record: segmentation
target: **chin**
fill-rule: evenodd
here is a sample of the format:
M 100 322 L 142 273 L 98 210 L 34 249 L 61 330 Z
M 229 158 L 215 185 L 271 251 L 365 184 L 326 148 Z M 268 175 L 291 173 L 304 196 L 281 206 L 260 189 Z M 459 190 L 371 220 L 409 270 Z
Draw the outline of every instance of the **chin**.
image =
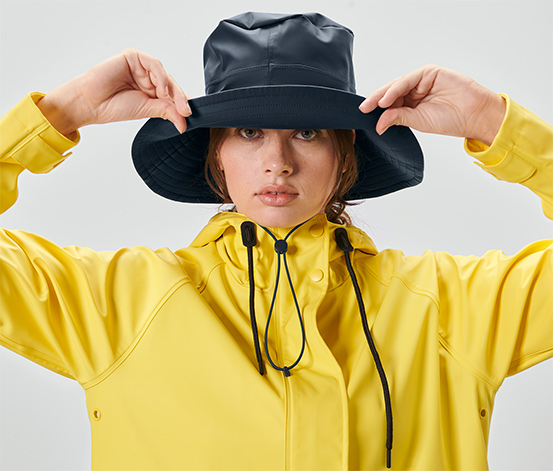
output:
M 310 213 L 300 214 L 295 211 L 282 211 L 283 208 L 278 208 L 278 210 L 262 211 L 257 211 L 253 214 L 244 213 L 249 219 L 262 226 L 274 228 L 291 228 L 306 221 L 318 213 Z

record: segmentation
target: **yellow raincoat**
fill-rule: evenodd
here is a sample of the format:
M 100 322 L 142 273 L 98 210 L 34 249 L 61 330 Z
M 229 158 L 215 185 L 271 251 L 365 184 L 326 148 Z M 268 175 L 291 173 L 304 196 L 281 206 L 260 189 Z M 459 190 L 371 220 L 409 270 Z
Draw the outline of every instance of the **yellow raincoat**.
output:
M 318 214 L 288 237 L 288 266 L 305 329 L 305 352 L 288 377 L 270 366 L 263 349 L 264 375 L 258 373 L 249 312 L 248 258 L 239 229 L 246 217 L 235 213 L 216 214 L 189 247 L 175 252 L 135 247 L 99 253 L 83 247 L 62 248 L 34 234 L 18 231 L 1 231 L 0 344 L 56 372 L 77 380 L 85 390 L 92 433 L 92 466 L 94 470 L 371 470 L 385 467 L 386 420 L 379 378 L 367 345 L 352 284 L 333 234 L 337 227 Z M 389 382 L 394 420 L 393 470 L 487 469 L 487 442 L 494 397 L 504 378 L 553 356 L 552 241 L 535 242 L 509 258 L 497 250 L 480 257 L 462 257 L 439 252 L 407 257 L 395 249 L 378 252 L 369 237 L 357 228 L 348 226 L 353 264 L 364 299 L 368 321 Z M 553 128 L 506 96 L 508 111 L 500 132 L 490 148 L 470 139 L 465 144 L 468 152 L 483 162 L 483 168 L 501 179 L 525 184 L 541 197 L 545 214 L 553 219 L 552 179 Z M 47 172 L 63 160 L 62 154 L 78 141 L 65 138 L 49 125 L 34 103 L 43 95 L 34 93 L 24 99 L 1 120 L 1 205 L 5 211 L 17 198 L 17 177 L 24 168 L 34 172 Z M 301 326 L 287 281 L 282 273 L 267 337 L 267 347 L 276 366 L 290 365 L 297 359 L 302 346 Z M 258 227 L 253 253 L 257 323 L 262 346 L 276 278 L 276 256 L 271 237 Z M 272 229 L 277 238 L 283 238 L 289 230 Z

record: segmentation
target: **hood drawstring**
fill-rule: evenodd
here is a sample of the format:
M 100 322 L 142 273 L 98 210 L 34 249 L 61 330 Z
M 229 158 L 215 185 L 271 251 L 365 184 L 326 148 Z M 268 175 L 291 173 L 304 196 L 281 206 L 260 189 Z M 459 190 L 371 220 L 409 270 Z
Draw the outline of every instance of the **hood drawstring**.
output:
M 304 352 L 305 346 L 305 331 L 301 314 L 287 264 L 286 254 L 288 247 L 288 245 L 286 241 L 293 232 L 307 222 L 306 221 L 296 226 L 282 239 L 278 240 L 268 229 L 263 226 L 259 226 L 275 241 L 274 249 L 278 256 L 276 281 L 265 331 L 265 351 L 269 362 L 273 368 L 284 372 L 285 376 L 288 377 L 291 375 L 290 370 L 298 364 Z M 277 292 L 280 277 L 281 259 L 281 255 L 283 259 L 286 273 L 300 323 L 302 335 L 302 345 L 300 353 L 293 365 L 281 367 L 275 365 L 271 358 L 268 348 L 268 332 Z
M 362 322 L 364 332 L 377 369 L 380 377 L 384 396 L 387 422 L 387 439 L 386 443 L 387 453 L 387 468 L 391 468 L 391 453 L 393 437 L 393 422 L 390 396 L 388 382 L 378 353 L 368 326 L 364 304 L 355 273 L 352 266 L 349 253 L 353 251 L 353 248 L 349 241 L 347 231 L 343 228 L 338 228 L 335 232 L 335 238 L 338 246 L 344 253 L 347 268 L 354 287 Z
M 298 364 L 304 352 L 305 346 L 305 331 L 301 314 L 287 264 L 286 254 L 288 245 L 286 241 L 293 232 L 307 222 L 306 221 L 292 229 L 283 239 L 277 239 L 267 228 L 260 226 L 275 241 L 274 249 L 278 256 L 276 281 L 265 331 L 265 352 L 270 363 L 273 368 L 284 372 L 287 377 L 291 375 L 290 370 Z M 279 367 L 272 361 L 268 348 L 268 334 L 271 317 L 277 293 L 280 276 L 281 256 L 282 256 L 289 284 L 293 297 L 302 332 L 302 348 L 297 360 L 290 366 Z M 343 227 L 335 230 L 335 238 L 338 246 L 344 253 L 347 269 L 352 281 L 361 317 L 364 332 L 380 378 L 384 395 L 387 425 L 386 456 L 386 467 L 391 469 L 391 454 L 393 438 L 393 421 L 390 395 L 388 383 L 381 361 L 369 328 L 361 292 L 349 255 L 353 250 L 346 231 Z M 250 292 L 249 305 L 252 331 L 257 360 L 260 374 L 264 376 L 264 370 L 262 360 L 255 314 L 255 305 L 254 301 L 255 291 L 253 261 L 253 248 L 257 242 L 254 223 L 247 221 L 241 224 L 242 242 L 247 249 Z
M 274 368 L 284 372 L 285 376 L 289 377 L 291 375 L 290 370 L 298 364 L 302 357 L 305 349 L 305 331 L 301 314 L 291 279 L 287 263 L 286 254 L 288 245 L 286 241 L 293 232 L 307 222 L 306 221 L 294 227 L 283 239 L 278 240 L 266 227 L 259 226 L 264 230 L 275 240 L 274 249 L 278 256 L 277 273 L 275 286 L 265 331 L 265 351 L 270 364 Z M 281 256 L 283 257 L 285 269 L 300 323 L 302 335 L 302 345 L 300 353 L 296 361 L 290 366 L 278 367 L 272 360 L 268 348 L 268 334 L 270 322 L 278 288 L 280 276 L 281 260 Z M 247 248 L 250 295 L 249 303 L 252 332 L 258 365 L 260 374 L 264 376 L 264 371 L 259 343 L 258 333 L 255 315 L 255 301 L 254 303 L 255 291 L 253 261 L 253 248 L 257 242 L 255 231 L 255 224 L 249 221 L 241 223 L 242 243 Z
M 254 280 L 253 257 L 253 247 L 256 245 L 257 241 L 254 222 L 246 221 L 241 224 L 242 241 L 244 246 L 247 247 L 248 261 L 248 268 L 250 292 L 249 303 L 251 325 L 255 350 L 260 374 L 264 376 L 264 370 L 259 342 L 257 326 L 255 314 L 255 287 Z

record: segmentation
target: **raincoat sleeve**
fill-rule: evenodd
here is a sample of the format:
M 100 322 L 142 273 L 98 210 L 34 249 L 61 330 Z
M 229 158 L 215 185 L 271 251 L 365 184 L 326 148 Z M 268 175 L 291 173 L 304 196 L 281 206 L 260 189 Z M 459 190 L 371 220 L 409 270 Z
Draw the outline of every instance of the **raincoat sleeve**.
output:
M 506 376 L 515 374 L 553 356 L 553 240 L 543 240 L 531 244 L 513 256 L 506 256 L 500 251 L 489 251 L 481 257 L 471 256 L 455 256 L 445 253 L 436 253 L 441 342 L 447 351 L 461 363 L 494 387 L 498 387 Z M 541 197 L 543 211 L 547 217 L 553 218 L 553 127 L 505 96 L 507 104 L 507 114 L 498 135 L 490 147 L 473 140 L 465 140 L 465 147 L 468 153 L 480 161 L 479 165 L 498 179 L 522 184 Z
M 37 235 L 15 230 L 0 230 L 0 344 L 19 354 L 60 374 L 77 380 L 82 384 L 97 377 L 130 349 L 164 298 L 183 279 L 183 272 L 175 258 L 167 249 L 155 252 L 141 247 L 122 249 L 116 252 L 98 252 L 82 247 L 61 247 Z M 17 199 L 17 176 L 25 169 L 38 173 L 47 172 L 63 161 L 69 148 L 76 144 L 79 138 L 77 133 L 72 141 L 58 133 L 47 121 L 35 104 L 42 95 L 37 93 L 27 96 L 0 120 L 0 171 L 2 206 L 6 210 Z
M 553 126 L 537 116 L 505 95 L 501 94 L 506 102 L 507 109 L 504 121 L 494 141 L 490 147 L 476 140 L 470 139 L 465 139 L 465 149 L 467 153 L 480 161 L 475 163 L 498 179 L 523 185 L 527 187 L 541 198 L 543 212 L 549 219 L 553 219 Z
M 21 172 L 26 169 L 33 173 L 47 173 L 66 159 L 71 153 L 63 154 L 78 143 L 81 135 L 77 131 L 72 135 L 73 139 L 68 139 L 57 131 L 46 119 L 36 104 L 46 94 L 34 92 L 29 94 L 5 115 L 0 121 L 0 213 L 4 212 L 14 204 L 18 196 L 17 180 Z

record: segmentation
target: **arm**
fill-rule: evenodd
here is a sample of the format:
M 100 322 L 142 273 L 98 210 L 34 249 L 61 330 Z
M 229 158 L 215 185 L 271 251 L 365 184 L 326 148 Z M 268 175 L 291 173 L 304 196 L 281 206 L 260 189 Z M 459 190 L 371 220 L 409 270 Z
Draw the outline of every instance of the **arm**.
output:
M 93 378 L 111 364 L 134 339 L 166 292 L 182 281 L 184 275 L 180 265 L 169 251 L 154 252 L 144 248 L 123 249 L 117 252 L 95 252 L 87 248 L 71 247 L 62 248 L 39 236 L 20 231 L 0 230 L 0 344 L 52 370 L 83 383 Z M 62 162 L 68 156 L 65 152 L 79 142 L 78 128 L 87 124 L 107 122 L 153 116 L 169 117 L 183 130 L 184 116 L 188 113 L 185 95 L 156 60 L 135 50 L 126 50 L 48 94 L 31 93 L 0 120 L 0 201 L 3 212 L 17 200 L 17 176 L 25 169 L 35 173 L 46 173 Z M 148 289 L 138 287 L 144 280 Z
M 553 355 L 553 261 L 552 240 L 533 242 L 513 256 L 508 256 L 497 250 L 489 251 L 481 257 L 453 255 L 441 252 L 434 254 L 437 300 L 439 307 L 439 329 L 440 341 L 445 350 L 462 365 L 497 389 L 506 376 L 517 373 Z M 493 93 L 464 75 L 435 66 L 426 66 L 392 82 L 371 94 L 361 105 L 361 110 L 367 112 L 377 106 L 390 107 L 381 117 L 376 129 L 382 134 L 390 125 L 408 125 L 420 131 L 465 137 L 465 150 L 481 162 L 480 166 L 499 179 L 523 184 L 541 197 L 544 213 L 553 220 L 553 127 L 506 96 Z
M 481 167 L 499 179 L 519 183 L 528 187 L 541 198 L 545 215 L 553 220 L 553 127 L 506 96 L 497 94 L 483 87 L 465 75 L 433 65 L 428 65 L 395 80 L 372 93 L 359 107 L 364 112 L 369 112 L 377 106 L 389 107 L 382 115 L 377 125 L 377 132 L 382 133 L 391 125 L 406 125 L 423 132 L 465 137 L 465 148 L 469 154 L 482 162 Z
M 84 74 L 75 78 L 47 94 L 32 94 L 20 103 L 0 120 L 0 133 L 2 137 L 0 145 L 0 212 L 6 211 L 17 200 L 17 177 L 25 169 L 35 173 L 46 173 L 64 160 L 63 153 L 80 140 L 78 129 L 89 124 L 98 124 L 151 117 L 160 117 L 171 120 L 180 131 L 184 132 L 186 125 L 185 116 L 191 115 L 186 95 L 157 59 L 135 49 L 128 49 L 97 65 Z

